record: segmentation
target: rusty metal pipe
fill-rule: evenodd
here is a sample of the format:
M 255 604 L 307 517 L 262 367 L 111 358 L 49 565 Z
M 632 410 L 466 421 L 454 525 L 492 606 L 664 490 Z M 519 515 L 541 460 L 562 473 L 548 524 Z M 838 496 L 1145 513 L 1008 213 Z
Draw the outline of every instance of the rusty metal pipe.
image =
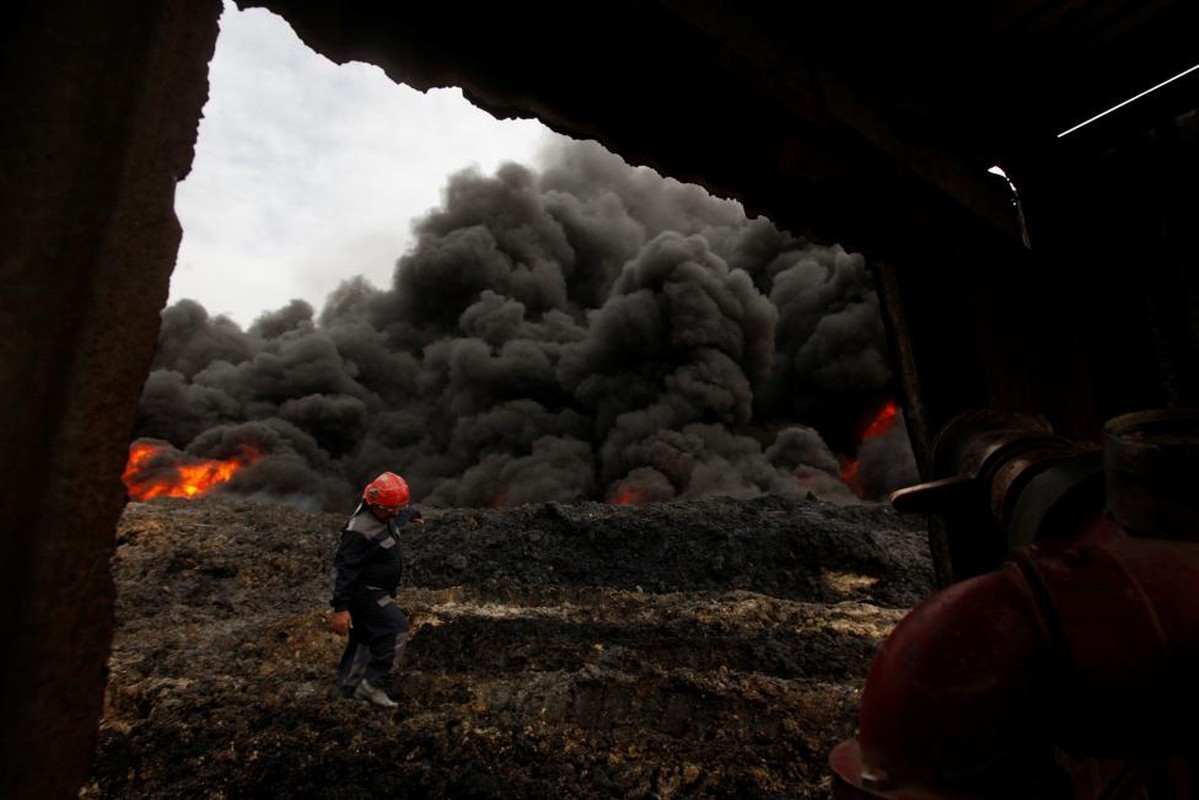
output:
M 1059 746 L 1073 758 L 1147 758 L 1193 751 L 1199 740 L 1194 723 L 1199 705 L 1199 606 L 1193 598 L 1199 583 L 1199 544 L 1127 537 L 1110 523 L 1100 522 L 1091 533 L 1096 543 L 1044 543 L 1012 556 L 998 571 L 954 585 L 920 605 L 896 627 L 874 660 L 862 698 L 858 739 L 841 745 L 832 758 L 840 798 L 1070 798 L 1064 776 L 1055 774 L 1054 753 Z
M 989 430 L 967 419 L 979 436 L 955 441 L 955 452 L 977 455 L 960 475 L 973 483 L 970 492 L 942 480 L 910 495 L 915 500 L 986 501 L 1014 547 L 998 570 L 955 584 L 916 607 L 895 629 L 874 660 L 861 701 L 859 737 L 837 747 L 831 756 L 837 797 L 912 800 L 1109 797 L 1111 791 L 1080 788 L 1078 766 L 1106 758 L 1127 763 L 1116 779 L 1126 781 L 1148 762 L 1199 753 L 1199 602 L 1199 523 L 1194 496 L 1199 460 L 1199 413 L 1172 410 L 1125 415 L 1108 423 L 1103 456 L 1107 501 L 1092 505 L 1094 493 L 1078 489 L 1094 484 L 1095 454 L 1087 449 L 1030 458 L 1008 455 L 1009 443 L 1042 438 L 1045 431 Z M 1011 481 L 1025 463 L 1040 463 L 1030 480 Z M 1184 774 L 1173 781 L 1174 791 L 1190 779 Z M 1006 497 L 996 504 L 996 488 Z

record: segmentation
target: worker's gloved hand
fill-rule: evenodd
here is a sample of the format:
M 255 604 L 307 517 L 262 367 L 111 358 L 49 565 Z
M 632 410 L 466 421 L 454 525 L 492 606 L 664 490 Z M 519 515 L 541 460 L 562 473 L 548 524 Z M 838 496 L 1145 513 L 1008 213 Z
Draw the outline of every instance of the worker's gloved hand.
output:
M 330 618 L 330 627 L 338 636 L 345 636 L 353 626 L 351 616 L 348 610 L 334 612 Z

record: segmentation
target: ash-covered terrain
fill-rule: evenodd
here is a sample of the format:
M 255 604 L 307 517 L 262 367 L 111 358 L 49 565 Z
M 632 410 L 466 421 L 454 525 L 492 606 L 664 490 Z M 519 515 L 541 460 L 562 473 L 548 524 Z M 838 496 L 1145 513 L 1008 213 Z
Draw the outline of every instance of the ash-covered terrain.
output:
M 213 496 L 193 501 L 163 499 L 129 505 L 119 525 L 114 569 L 118 590 L 116 630 L 94 768 L 82 798 L 401 797 L 468 798 L 821 798 L 829 796 L 827 752 L 854 731 L 858 695 L 874 651 L 905 610 L 932 591 L 923 523 L 879 505 L 842 506 L 772 496 L 748 500 L 713 499 L 631 507 L 595 503 L 530 505 L 504 510 L 426 510 L 427 526 L 405 529 L 406 575 L 400 601 L 413 621 L 413 637 L 390 689 L 400 707 L 388 711 L 338 697 L 332 684 L 343 641 L 327 628 L 330 558 L 345 516 Z

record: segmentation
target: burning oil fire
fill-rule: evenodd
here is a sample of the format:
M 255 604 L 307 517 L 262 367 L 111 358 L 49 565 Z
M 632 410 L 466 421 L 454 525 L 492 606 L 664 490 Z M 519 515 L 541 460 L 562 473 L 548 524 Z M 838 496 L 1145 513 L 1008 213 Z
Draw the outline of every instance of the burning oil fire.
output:
M 862 443 L 886 434 L 894 425 L 898 416 L 898 409 L 894 401 L 888 401 L 865 428 L 862 437 Z M 858 473 L 860 468 L 860 461 L 856 459 L 849 459 L 843 465 L 841 475 L 843 482 L 853 490 L 855 494 L 862 496 L 863 492 Z
M 204 495 L 214 487 L 229 481 L 236 472 L 257 460 L 262 454 L 250 445 L 243 445 L 239 455 L 225 460 L 205 459 L 187 455 L 166 442 L 150 439 L 139 439 L 131 444 L 129 458 L 122 477 L 131 500 L 144 501 L 159 497 L 193 498 Z
M 628 483 L 618 486 L 610 496 L 608 502 L 612 504 L 623 505 L 639 505 L 647 503 L 649 498 L 649 491 L 644 487 Z

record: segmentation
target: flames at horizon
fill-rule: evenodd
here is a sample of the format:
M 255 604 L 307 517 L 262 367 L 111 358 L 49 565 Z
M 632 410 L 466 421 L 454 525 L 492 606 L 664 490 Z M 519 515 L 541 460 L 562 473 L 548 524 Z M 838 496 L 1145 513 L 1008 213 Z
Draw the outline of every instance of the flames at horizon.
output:
M 440 206 L 412 225 L 416 244 L 397 261 L 391 286 L 383 290 L 355 277 L 331 294 L 319 314 L 303 300 L 264 314 L 246 330 L 186 299 L 164 309 L 155 361 L 140 400 L 135 436 L 165 441 L 190 459 L 235 460 L 239 467 L 211 484 L 221 490 L 336 510 L 351 505 L 364 483 L 386 469 L 406 476 L 415 502 L 436 506 L 501 507 L 548 501 L 593 500 L 635 504 L 714 495 L 741 497 L 780 492 L 851 504 L 915 482 L 914 458 L 893 402 L 896 395 L 874 281 L 863 256 L 794 236 L 732 202 L 627 163 L 593 143 L 561 141 L 548 151 L 539 170 L 509 163 L 490 176 L 467 170 L 451 178 Z M 862 432 L 859 421 L 882 406 L 891 416 Z
M 168 497 L 189 499 L 204 495 L 213 489 L 229 482 L 237 472 L 258 460 L 262 455 L 251 445 L 244 445 L 240 454 L 226 459 L 212 459 L 190 456 L 179 451 L 168 442 L 140 438 L 131 444 L 127 465 L 122 475 L 130 500 L 145 501 L 160 497 Z
M 899 418 L 898 407 L 894 401 L 888 401 L 871 420 L 867 425 L 862 435 L 862 443 L 858 450 L 866 449 L 868 453 L 873 441 L 880 440 L 891 432 Z M 867 497 L 868 489 L 863 486 L 860 474 L 861 466 L 860 458 L 845 458 L 841 473 L 842 481 L 860 497 Z

